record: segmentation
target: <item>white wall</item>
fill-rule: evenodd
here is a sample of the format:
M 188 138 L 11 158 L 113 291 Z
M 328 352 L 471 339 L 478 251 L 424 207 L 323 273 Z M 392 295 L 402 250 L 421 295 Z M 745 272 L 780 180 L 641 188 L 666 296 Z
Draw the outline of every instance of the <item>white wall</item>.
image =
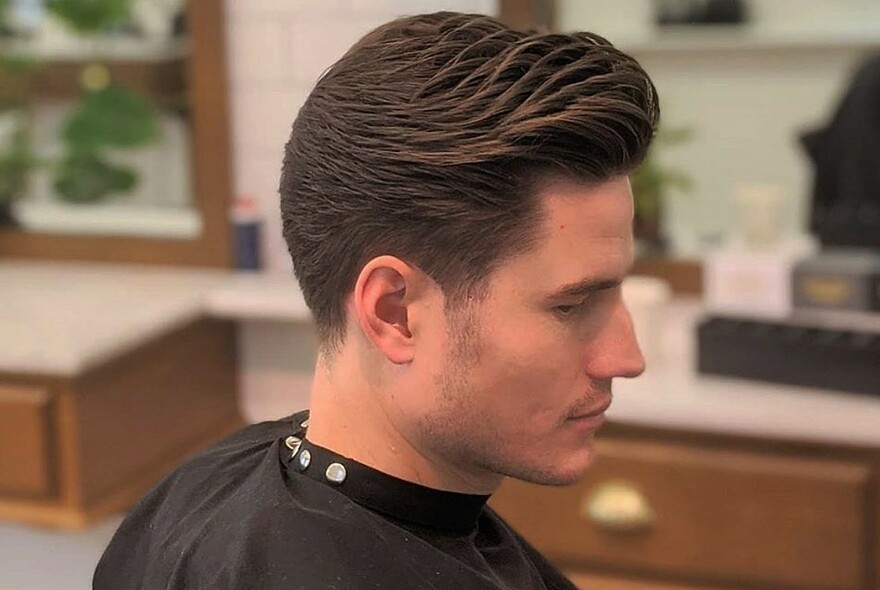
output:
M 861 54 L 858 49 L 839 48 L 830 50 L 787 49 L 779 51 L 707 51 L 697 54 L 638 56 L 654 79 L 661 97 L 664 125 L 693 128 L 694 138 L 690 143 L 669 149 L 663 158 L 665 162 L 686 172 L 694 181 L 693 192 L 670 199 L 666 226 L 677 252 L 684 256 L 697 255 L 714 242 L 736 239 L 739 225 L 736 196 L 741 187 L 754 184 L 771 184 L 781 186 L 785 199 L 785 211 L 779 233 L 792 235 L 805 232 L 813 181 L 813 168 L 797 139 L 800 133 L 827 123 Z
M 497 12 L 497 0 L 226 0 L 236 193 L 252 195 L 258 200 L 265 216 L 263 251 L 267 273 L 292 273 L 291 264 L 281 234 L 277 192 L 283 148 L 294 118 L 318 76 L 364 34 L 377 26 L 400 15 L 449 10 L 493 14 Z M 248 419 L 255 420 L 277 417 L 304 407 L 307 401 L 315 338 L 307 327 L 281 323 L 246 322 L 241 325 L 239 341 L 242 366 L 243 411 Z
M 752 23 L 740 31 L 668 32 L 659 37 L 652 23 L 652 0 L 558 0 L 558 24 L 564 30 L 589 30 L 604 35 L 639 59 L 654 80 L 660 94 L 664 125 L 690 127 L 696 135 L 691 143 L 667 150 L 660 159 L 686 172 L 694 180 L 694 190 L 689 196 L 678 196 L 670 202 L 666 223 L 676 254 L 696 258 L 712 241 L 736 239 L 738 222 L 735 195 L 742 185 L 771 183 L 779 186 L 787 198 L 782 233 L 794 234 L 805 230 L 812 183 L 812 168 L 796 138 L 804 130 L 825 124 L 846 88 L 854 68 L 867 54 L 880 52 L 880 0 L 751 0 Z

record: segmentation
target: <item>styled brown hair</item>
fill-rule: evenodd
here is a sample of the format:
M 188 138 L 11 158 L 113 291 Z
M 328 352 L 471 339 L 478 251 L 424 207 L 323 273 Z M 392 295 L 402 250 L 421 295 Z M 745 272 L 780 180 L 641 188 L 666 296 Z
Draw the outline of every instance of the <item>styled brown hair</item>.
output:
M 590 33 L 548 34 L 515 31 L 487 16 L 443 12 L 397 19 L 367 34 L 321 77 L 296 118 L 285 152 L 280 189 L 283 231 L 306 302 L 314 315 L 323 347 L 341 344 L 345 329 L 344 302 L 366 261 L 387 253 L 415 265 L 439 283 L 450 306 L 479 291 L 496 264 L 528 249 L 536 238 L 540 208 L 535 195 L 541 182 L 559 176 L 592 183 L 629 173 L 640 164 L 653 137 L 660 115 L 655 87 L 639 64 L 601 37 Z

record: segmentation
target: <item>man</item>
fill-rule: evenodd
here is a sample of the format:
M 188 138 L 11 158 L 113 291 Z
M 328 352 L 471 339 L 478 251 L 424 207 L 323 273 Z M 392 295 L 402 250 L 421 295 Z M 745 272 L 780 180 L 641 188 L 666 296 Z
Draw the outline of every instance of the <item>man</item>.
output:
M 485 16 L 440 13 L 397 20 L 369 33 L 320 79 L 295 121 L 285 157 L 280 192 L 284 232 L 304 295 L 321 336 L 310 413 L 249 427 L 187 463 L 151 492 L 125 520 L 96 570 L 95 589 L 164 588 L 447 589 L 572 588 L 570 583 L 484 504 L 506 476 L 557 486 L 582 477 L 593 459 L 592 437 L 610 403 L 612 379 L 639 375 L 644 365 L 619 288 L 633 260 L 632 199 L 627 174 L 641 162 L 659 119 L 655 89 L 639 64 L 592 34 L 552 35 L 516 32 Z

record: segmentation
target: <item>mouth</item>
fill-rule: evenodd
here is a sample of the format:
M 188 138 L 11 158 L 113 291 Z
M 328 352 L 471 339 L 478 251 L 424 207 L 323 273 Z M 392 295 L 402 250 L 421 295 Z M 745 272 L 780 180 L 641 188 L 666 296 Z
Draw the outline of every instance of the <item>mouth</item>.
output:
M 612 402 L 610 397 L 601 403 L 577 412 L 568 418 L 567 422 L 590 429 L 596 429 L 603 425 L 606 419 L 605 413 L 610 406 Z
M 596 417 L 604 415 L 612 403 L 612 399 L 609 397 L 601 403 L 586 409 L 583 411 L 579 411 L 568 418 L 574 420 Z

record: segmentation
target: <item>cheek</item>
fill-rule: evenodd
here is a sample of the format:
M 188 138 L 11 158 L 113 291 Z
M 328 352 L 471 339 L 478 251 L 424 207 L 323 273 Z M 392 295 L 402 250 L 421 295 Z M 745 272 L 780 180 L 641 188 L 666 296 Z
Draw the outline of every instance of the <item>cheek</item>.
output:
M 552 327 L 541 326 L 530 329 L 512 330 L 495 340 L 486 341 L 477 369 L 482 383 L 475 383 L 478 387 L 482 387 L 494 404 L 504 410 L 532 413 L 558 413 L 561 407 L 566 407 L 576 399 L 579 375 L 584 373 L 578 369 L 579 361 L 574 357 L 571 349 Z

